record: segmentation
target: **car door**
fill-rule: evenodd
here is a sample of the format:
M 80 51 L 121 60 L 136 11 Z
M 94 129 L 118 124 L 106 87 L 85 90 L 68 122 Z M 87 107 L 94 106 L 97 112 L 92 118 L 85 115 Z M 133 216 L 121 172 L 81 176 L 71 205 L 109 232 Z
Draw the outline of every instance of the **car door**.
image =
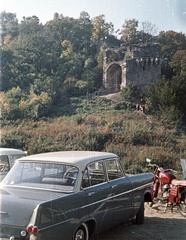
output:
M 95 162 L 88 165 L 84 173 L 83 180 L 83 188 L 86 194 L 89 218 L 95 219 L 96 223 L 97 231 L 102 231 L 108 228 L 113 225 L 113 206 L 110 189 L 111 191 L 110 185 L 106 180 L 105 171 L 104 173 L 103 162 L 101 161 L 97 161 L 99 162 Z
M 105 161 L 105 165 L 109 184 L 110 186 L 111 192 L 114 208 L 114 223 L 117 224 L 124 222 L 126 222 L 132 215 L 133 210 L 132 199 L 132 186 L 130 182 L 127 177 L 126 178 L 124 174 L 118 159 L 110 159 Z

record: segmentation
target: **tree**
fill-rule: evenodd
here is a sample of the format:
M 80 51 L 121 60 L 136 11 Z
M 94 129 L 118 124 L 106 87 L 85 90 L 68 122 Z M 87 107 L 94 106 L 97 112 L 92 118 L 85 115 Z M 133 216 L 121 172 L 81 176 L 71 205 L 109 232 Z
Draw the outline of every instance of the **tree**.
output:
M 71 55 L 73 51 L 73 47 L 72 43 L 68 40 L 64 40 L 61 44 L 62 48 L 62 55 L 66 57 L 70 56 Z
M 1 63 L 0 68 L 1 76 L 1 80 L 0 91 L 6 91 L 14 87 L 18 85 L 14 84 L 15 82 L 15 73 L 13 72 L 14 66 L 14 61 L 13 52 L 11 50 L 5 49 L 0 49 Z
M 164 123 L 171 124 L 169 125 L 181 123 L 183 119 L 183 115 L 185 110 L 183 112 L 182 103 L 185 105 L 185 101 L 181 102 L 186 92 L 186 88 L 183 84 L 183 82 L 178 79 L 167 80 L 166 78 L 162 78 L 162 79 L 153 84 L 150 88 L 148 92 L 147 102 L 149 110 L 154 114 L 158 116 L 160 120 Z M 180 93 L 182 92 L 183 94 Z
M 38 96 L 42 94 L 43 92 L 47 93 L 50 98 L 54 101 L 57 93 L 59 90 L 60 86 L 58 81 L 59 80 L 54 77 L 50 77 L 45 75 L 46 76 L 42 76 L 35 78 L 33 83 L 30 87 L 30 94 L 34 94 Z
M 174 54 L 170 63 L 171 68 L 173 69 L 173 73 L 178 76 L 185 78 L 186 78 L 186 49 L 182 50 L 179 50 Z
M 156 25 L 151 23 L 152 22 L 146 21 L 145 21 L 141 23 L 142 27 L 141 31 L 142 30 L 145 34 L 146 33 L 150 35 L 156 35 L 157 33 L 157 29 Z
M 165 123 L 173 124 L 182 123 L 186 123 L 186 97 L 185 99 L 186 93 L 186 50 L 179 50 L 172 56 L 172 60 L 170 62 L 170 66 L 172 69 L 173 74 L 170 79 L 164 77 L 160 80 L 153 84 L 149 91 L 148 98 L 148 105 L 151 112 L 159 116 L 161 120 Z
M 51 99 L 46 92 L 44 92 L 39 95 L 33 94 L 30 95 L 28 100 L 21 104 L 25 107 L 23 109 L 25 113 L 25 118 L 38 119 L 44 116 L 48 116 L 50 112 L 51 103 Z
M 87 82 L 87 92 L 92 92 L 101 87 L 101 83 L 100 79 L 102 78 L 102 71 L 97 67 L 92 68 L 94 69 L 88 69 L 90 68 L 85 69 L 84 73 L 82 75 L 82 79 Z
M 136 103 L 138 101 L 142 98 L 143 98 L 143 94 L 140 88 L 133 83 L 129 84 L 126 87 L 122 88 L 122 90 L 121 94 L 122 98 L 125 102 Z
M 163 58 L 167 58 L 169 62 L 171 60 L 173 56 L 178 50 L 182 50 L 186 49 L 186 36 L 182 33 L 178 33 L 174 31 L 170 31 L 164 32 L 165 31 L 161 32 L 160 33 L 157 39 L 157 40 L 160 45 L 161 49 L 161 51 Z
M 140 42 L 145 44 L 150 43 L 154 43 L 156 40 L 155 34 L 157 33 L 157 29 L 156 25 L 149 22 L 150 21 L 144 21 L 146 22 L 142 22 L 141 25 L 142 25 L 141 29 L 138 34 L 139 36 L 139 40 Z
M 89 51 L 91 43 L 90 38 L 91 40 L 92 30 L 92 22 L 91 22 L 89 14 L 86 12 L 84 11 L 80 13 L 80 16 L 78 20 L 78 24 L 79 28 L 78 31 L 80 35 L 81 33 L 81 41 L 79 42 L 80 48 L 84 53 L 85 55 L 85 52 L 88 56 L 90 52 L 91 54 L 91 51 Z
M 13 88 L 5 93 L 2 100 L 1 111 L 1 115 L 2 119 L 6 119 L 11 120 L 22 118 L 23 115 L 22 114 L 21 110 L 19 106 L 20 101 L 26 97 L 23 93 L 19 86 L 18 88 Z
M 7 43 L 7 39 L 11 40 L 19 34 L 18 29 L 18 20 L 16 16 L 16 14 L 12 13 L 7 13 L 4 11 L 0 13 L 0 18 L 1 34 L 1 38 L 2 44 L 6 43 L 6 45 L 9 41 Z
M 38 31 L 42 31 L 43 27 L 42 24 L 39 23 L 39 18 L 37 16 L 34 16 L 30 17 L 23 17 L 23 21 L 22 19 L 20 26 L 19 24 L 19 30 L 21 34 L 30 34 L 34 33 L 35 35 Z
M 111 33 L 112 35 L 114 28 L 113 30 L 113 25 L 112 23 L 108 23 L 105 21 L 105 17 L 103 14 L 98 16 L 94 18 L 93 17 L 92 24 L 93 26 L 92 31 L 92 35 L 91 40 L 95 42 L 97 42 L 101 40 L 103 43 L 105 39 L 105 38 L 109 36 Z
M 186 123 L 186 82 L 186 49 L 184 50 L 178 50 L 174 55 L 171 62 L 170 61 L 170 65 L 173 71 L 173 75 L 172 80 L 174 85 L 173 85 L 176 92 L 177 100 L 177 104 L 182 114 L 182 121 Z
M 138 25 L 138 21 L 135 19 L 128 19 L 130 20 L 125 20 L 125 21 L 122 27 L 121 32 L 121 38 L 125 45 L 127 46 L 133 44 L 135 44 L 139 42 L 138 31 L 137 32 Z
M 50 61 L 50 57 L 49 54 L 51 51 L 50 46 L 50 40 L 47 35 L 43 32 L 37 32 L 34 34 L 19 36 L 14 43 L 10 45 L 10 47 L 14 53 L 14 55 L 17 59 L 18 64 L 24 66 L 24 70 L 28 73 L 32 73 L 36 74 L 41 73 L 42 69 L 45 69 L 45 64 Z M 51 73 L 51 68 L 50 71 Z

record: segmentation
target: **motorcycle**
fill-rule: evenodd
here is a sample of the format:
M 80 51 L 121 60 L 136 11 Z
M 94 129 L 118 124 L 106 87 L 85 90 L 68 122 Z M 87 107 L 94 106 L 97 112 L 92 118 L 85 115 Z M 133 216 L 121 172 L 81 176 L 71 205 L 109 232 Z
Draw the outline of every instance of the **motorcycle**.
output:
M 177 180 L 175 175 L 174 174 L 175 171 L 171 169 L 165 169 L 155 164 L 151 164 L 151 159 L 147 158 L 146 161 L 147 162 L 149 167 L 153 167 L 154 171 L 154 176 L 152 192 L 152 196 L 153 200 L 151 204 L 151 206 L 157 201 L 162 201 L 166 203 L 166 204 L 164 211 L 165 213 L 169 204 L 171 208 L 171 212 L 173 212 L 173 206 L 176 205 L 179 213 L 183 216 L 186 217 L 186 180 Z

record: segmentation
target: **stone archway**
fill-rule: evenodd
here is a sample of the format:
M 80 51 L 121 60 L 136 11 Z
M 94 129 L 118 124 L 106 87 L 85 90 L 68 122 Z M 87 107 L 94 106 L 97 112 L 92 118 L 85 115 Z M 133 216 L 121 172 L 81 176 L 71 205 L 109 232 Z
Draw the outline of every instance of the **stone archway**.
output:
M 121 90 L 122 76 L 122 70 L 121 66 L 117 63 L 113 63 L 110 65 L 109 66 L 106 71 L 106 77 L 107 81 L 105 82 L 106 86 L 106 88 L 115 92 L 117 92 Z
M 130 83 L 134 83 L 139 86 L 143 87 L 143 86 L 152 84 L 156 80 L 161 78 L 161 72 L 162 64 L 163 60 L 160 61 L 160 48 L 158 44 L 149 45 L 145 44 L 146 45 L 132 45 L 126 48 L 122 48 L 114 49 L 109 48 L 104 51 L 103 58 L 103 88 L 111 93 L 118 92 L 125 87 Z

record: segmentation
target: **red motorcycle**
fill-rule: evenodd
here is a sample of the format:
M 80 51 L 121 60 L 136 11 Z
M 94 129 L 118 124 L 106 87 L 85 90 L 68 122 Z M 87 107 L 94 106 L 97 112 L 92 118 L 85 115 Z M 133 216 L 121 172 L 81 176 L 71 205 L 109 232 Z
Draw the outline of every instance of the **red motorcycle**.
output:
M 171 212 L 173 212 L 173 206 L 176 205 L 179 212 L 182 216 L 186 217 L 186 180 L 177 180 L 173 170 L 171 169 L 164 169 L 155 164 L 151 164 L 151 160 L 147 158 L 146 161 L 148 162 L 148 166 L 153 167 L 154 169 L 154 176 L 152 194 L 153 202 L 151 203 L 151 207 L 157 200 L 161 201 L 166 202 L 166 205 L 164 211 L 165 213 L 169 204 L 171 207 Z

